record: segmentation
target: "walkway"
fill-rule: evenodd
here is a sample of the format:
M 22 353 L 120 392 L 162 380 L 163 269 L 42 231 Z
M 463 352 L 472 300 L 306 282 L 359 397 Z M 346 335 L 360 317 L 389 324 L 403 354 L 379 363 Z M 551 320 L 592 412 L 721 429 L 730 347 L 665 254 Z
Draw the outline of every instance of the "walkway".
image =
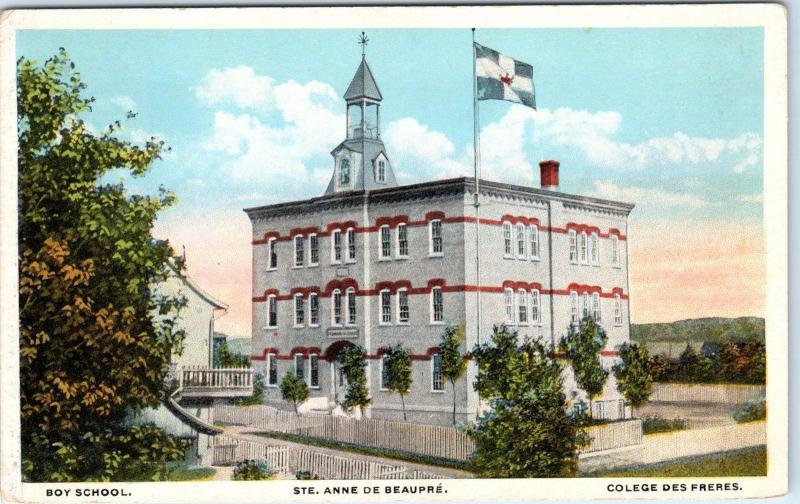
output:
M 762 445 L 766 445 L 766 421 L 741 424 L 732 424 L 700 429 L 693 429 L 645 436 L 643 446 L 581 458 L 581 472 L 588 472 L 605 469 L 638 465 L 646 465 L 689 457 Z
M 257 434 L 257 430 L 247 426 L 227 426 L 224 432 L 225 436 L 265 445 L 294 447 L 342 457 L 378 463 L 405 467 L 411 470 L 417 470 L 440 475 L 445 478 L 454 478 L 461 479 L 474 477 L 471 473 L 455 469 L 410 462 L 356 453 L 348 451 L 314 446 L 277 439 L 264 437 Z

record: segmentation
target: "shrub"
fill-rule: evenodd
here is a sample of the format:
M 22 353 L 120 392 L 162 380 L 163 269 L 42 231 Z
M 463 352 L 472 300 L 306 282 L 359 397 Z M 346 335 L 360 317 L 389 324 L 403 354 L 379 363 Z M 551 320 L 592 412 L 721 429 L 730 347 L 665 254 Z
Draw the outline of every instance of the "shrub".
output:
M 320 478 L 315 474 L 314 474 L 309 471 L 302 470 L 298 470 L 297 472 L 296 470 L 295 476 L 297 480 L 317 480 Z
M 274 478 L 274 473 L 264 461 L 258 460 L 246 460 L 236 465 L 234 469 L 232 479 L 235 481 L 249 481 L 266 480 Z
M 688 422 L 684 419 L 676 418 L 678 419 L 666 419 L 658 417 L 642 417 L 642 422 L 643 432 L 645 435 L 650 434 L 661 433 L 688 429 Z
M 763 399 L 755 401 L 750 401 L 745 404 L 738 410 L 734 413 L 733 418 L 737 423 L 741 423 L 762 420 L 766 419 L 767 412 L 766 401 Z

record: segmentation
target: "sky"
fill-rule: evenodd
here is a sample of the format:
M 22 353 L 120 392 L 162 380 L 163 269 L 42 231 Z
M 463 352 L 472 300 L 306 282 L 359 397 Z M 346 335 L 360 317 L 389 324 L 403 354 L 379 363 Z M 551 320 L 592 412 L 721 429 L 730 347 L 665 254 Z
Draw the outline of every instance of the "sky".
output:
M 629 220 L 631 316 L 634 323 L 661 322 L 707 316 L 763 316 L 765 297 L 765 255 L 763 235 L 763 34 L 760 28 L 534 29 L 478 30 L 476 41 L 533 66 L 538 110 L 500 101 L 480 102 L 482 176 L 488 179 L 538 187 L 538 160 L 561 160 L 561 191 L 636 203 Z M 132 179 L 122 172 L 109 174 L 108 180 L 124 179 L 131 193 L 154 193 L 161 184 L 176 193 L 179 203 L 159 216 L 153 235 L 170 240 L 179 252 L 185 246 L 189 277 L 231 307 L 216 328 L 233 336 L 250 336 L 251 290 L 251 228 L 243 208 L 322 195 L 334 169 L 330 152 L 346 135 L 343 94 L 360 61 L 359 30 L 27 30 L 17 32 L 17 55 L 41 62 L 65 46 L 96 102 L 84 119 L 96 131 L 121 118 L 124 138 L 141 143 L 155 135 L 171 147 L 145 177 Z M 367 58 L 384 98 L 381 109 L 382 135 L 400 184 L 473 174 L 472 48 L 470 30 L 368 30 Z M 138 113 L 133 120 L 123 120 L 128 109 Z

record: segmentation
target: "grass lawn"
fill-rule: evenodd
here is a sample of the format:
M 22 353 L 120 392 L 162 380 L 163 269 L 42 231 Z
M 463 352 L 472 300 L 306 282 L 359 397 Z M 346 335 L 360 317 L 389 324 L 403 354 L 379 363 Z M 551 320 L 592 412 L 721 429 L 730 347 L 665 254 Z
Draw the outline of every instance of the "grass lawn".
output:
M 690 460 L 662 464 L 616 471 L 593 473 L 586 476 L 599 477 L 712 477 L 735 476 L 765 476 L 767 471 L 766 447 L 758 447 L 724 454 L 719 454 L 701 457 L 694 457 Z
M 470 472 L 469 463 L 450 459 L 422 455 L 408 452 L 363 446 L 354 444 L 292 434 L 272 432 L 261 432 L 256 435 L 270 438 L 279 439 L 296 443 L 332 449 L 408 462 L 455 469 Z
M 169 481 L 200 481 L 211 480 L 214 476 L 217 470 L 207 467 L 191 468 L 183 467 L 177 467 L 169 470 L 166 480 Z

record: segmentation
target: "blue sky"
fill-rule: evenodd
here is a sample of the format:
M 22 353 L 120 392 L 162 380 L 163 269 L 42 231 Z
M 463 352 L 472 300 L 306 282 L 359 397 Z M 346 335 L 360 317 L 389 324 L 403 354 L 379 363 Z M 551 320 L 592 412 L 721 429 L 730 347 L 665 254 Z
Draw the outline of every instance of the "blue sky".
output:
M 538 186 L 538 160 L 549 158 L 561 160 L 561 190 L 638 203 L 631 223 L 646 232 L 660 227 L 674 231 L 699 223 L 759 226 L 762 214 L 763 32 L 757 28 L 672 29 L 546 29 L 478 30 L 478 42 L 533 65 L 539 112 L 504 102 L 481 102 L 482 150 L 485 178 Z M 162 184 L 178 193 L 180 204 L 163 216 L 160 231 L 191 249 L 204 250 L 204 244 L 176 229 L 196 218 L 194 234 L 213 235 L 222 223 L 237 233 L 229 240 L 249 241 L 243 207 L 315 196 L 323 192 L 333 167 L 329 153 L 344 136 L 344 105 L 341 98 L 359 62 L 358 30 L 30 30 L 17 32 L 17 55 L 41 61 L 65 46 L 97 102 L 85 120 L 97 129 L 133 110 L 140 115 L 126 124 L 126 137 L 139 141 L 155 134 L 174 149 L 145 178 L 131 182 L 132 190 L 149 192 Z M 472 171 L 471 31 L 467 30 L 380 30 L 368 30 L 367 57 L 385 99 L 381 110 L 384 139 L 401 183 L 468 174 Z M 222 256 L 199 269 L 220 268 L 239 256 Z

